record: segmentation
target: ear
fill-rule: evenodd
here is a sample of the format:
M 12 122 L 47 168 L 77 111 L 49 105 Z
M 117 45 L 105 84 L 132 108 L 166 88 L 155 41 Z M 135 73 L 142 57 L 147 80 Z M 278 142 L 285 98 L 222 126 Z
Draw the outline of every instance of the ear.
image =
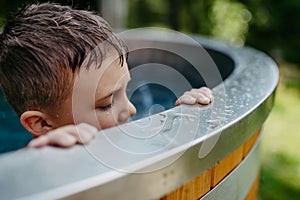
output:
M 42 135 L 53 129 L 53 127 L 51 124 L 51 120 L 49 120 L 49 117 L 44 113 L 40 111 L 26 111 L 20 116 L 20 120 L 23 126 L 35 137 Z

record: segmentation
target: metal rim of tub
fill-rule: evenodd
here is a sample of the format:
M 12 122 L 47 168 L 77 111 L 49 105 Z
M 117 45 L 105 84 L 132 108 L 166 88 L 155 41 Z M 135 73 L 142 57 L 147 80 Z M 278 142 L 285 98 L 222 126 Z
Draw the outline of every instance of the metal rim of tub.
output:
M 89 197 L 108 199 L 149 199 L 158 198 L 170 192 L 203 172 L 227 156 L 247 140 L 257 130 L 262 126 L 272 108 L 279 76 L 276 64 L 265 54 L 251 48 L 243 47 L 232 47 L 217 41 L 202 37 L 196 36 L 195 39 L 204 46 L 215 50 L 230 56 L 235 63 L 235 70 L 224 82 L 226 93 L 225 104 L 231 108 L 232 114 L 227 117 L 225 122 L 221 127 L 217 127 L 206 134 L 184 144 L 172 146 L 149 157 L 127 157 L 119 152 L 111 149 L 111 145 L 105 143 L 107 136 L 111 139 L 118 139 L 122 142 L 129 144 L 122 135 L 122 131 L 117 127 L 102 131 L 92 143 L 86 146 L 76 146 L 70 149 L 61 149 L 50 147 L 37 150 L 33 149 L 5 154 L 0 156 L 1 193 L 3 198 L 27 198 L 46 199 L 61 198 L 72 199 L 77 197 Z M 128 173 L 113 169 L 103 163 L 99 162 L 103 154 L 109 155 L 112 163 L 124 170 L 141 171 L 159 167 L 159 170 L 151 171 L 144 173 Z M 208 154 L 203 157 L 199 158 L 199 151 L 205 142 L 212 140 L 217 136 L 218 140 Z M 195 107 L 182 106 L 171 109 L 172 112 L 192 112 Z M 139 144 L 139 148 L 156 148 L 153 142 Z M 177 158 L 167 166 L 163 164 L 173 158 Z M 218 99 L 218 85 L 213 90 Z M 210 109 L 196 107 L 204 112 Z M 161 115 L 151 116 L 160 120 Z M 205 128 L 207 121 L 200 122 Z M 183 118 L 179 120 L 183 123 L 188 118 Z M 131 126 L 129 122 L 124 126 Z M 251 96 L 244 95 L 250 92 Z M 153 40 L 158 39 L 152 36 Z M 95 195 L 91 197 L 89 193 Z

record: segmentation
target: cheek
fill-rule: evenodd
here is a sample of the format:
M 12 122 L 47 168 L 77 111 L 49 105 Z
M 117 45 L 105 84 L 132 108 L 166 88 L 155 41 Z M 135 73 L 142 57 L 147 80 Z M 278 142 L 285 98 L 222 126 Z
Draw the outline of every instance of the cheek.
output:
M 73 124 L 75 123 L 73 117 L 72 113 L 66 113 L 62 114 L 58 113 L 53 117 L 53 124 L 52 124 L 54 128 L 58 128 L 66 125 Z
M 113 116 L 112 113 L 108 112 L 103 113 L 99 114 L 97 116 L 98 125 L 97 123 L 97 128 L 100 129 L 104 129 L 113 127 L 117 125 L 116 121 Z

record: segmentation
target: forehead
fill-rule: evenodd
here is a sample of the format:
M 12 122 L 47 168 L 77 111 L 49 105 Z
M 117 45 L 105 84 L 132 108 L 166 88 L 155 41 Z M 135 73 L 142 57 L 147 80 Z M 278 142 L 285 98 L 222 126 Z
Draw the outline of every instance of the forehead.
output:
M 123 86 L 129 81 L 130 77 L 126 60 L 121 67 L 120 59 L 116 59 L 118 60 L 115 60 L 104 69 L 102 73 L 98 76 L 98 83 L 96 91 L 96 95 L 101 96 L 109 94 L 117 90 Z
M 90 97 L 100 96 L 105 95 L 112 92 L 126 83 L 130 78 L 128 69 L 126 61 L 124 61 L 123 66 L 121 66 L 120 59 L 112 56 L 106 58 L 102 63 L 100 67 L 95 66 L 90 66 L 88 69 L 84 68 L 80 69 L 77 76 L 74 84 L 75 92 L 81 93 L 79 95 L 84 95 Z

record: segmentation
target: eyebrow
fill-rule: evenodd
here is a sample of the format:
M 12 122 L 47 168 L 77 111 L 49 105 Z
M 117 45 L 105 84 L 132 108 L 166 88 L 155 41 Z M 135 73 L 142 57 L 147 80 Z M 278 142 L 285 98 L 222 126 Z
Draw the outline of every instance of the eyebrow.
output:
M 95 101 L 95 106 L 99 105 L 97 104 L 102 104 L 103 102 L 101 101 L 105 101 L 104 100 L 109 98 L 114 94 L 112 93 L 109 94 L 103 97 L 99 98 L 98 97 Z
M 114 94 L 113 93 L 117 91 L 118 90 L 114 91 L 111 93 L 105 96 L 100 98 L 99 100 L 105 99 L 110 97 Z

